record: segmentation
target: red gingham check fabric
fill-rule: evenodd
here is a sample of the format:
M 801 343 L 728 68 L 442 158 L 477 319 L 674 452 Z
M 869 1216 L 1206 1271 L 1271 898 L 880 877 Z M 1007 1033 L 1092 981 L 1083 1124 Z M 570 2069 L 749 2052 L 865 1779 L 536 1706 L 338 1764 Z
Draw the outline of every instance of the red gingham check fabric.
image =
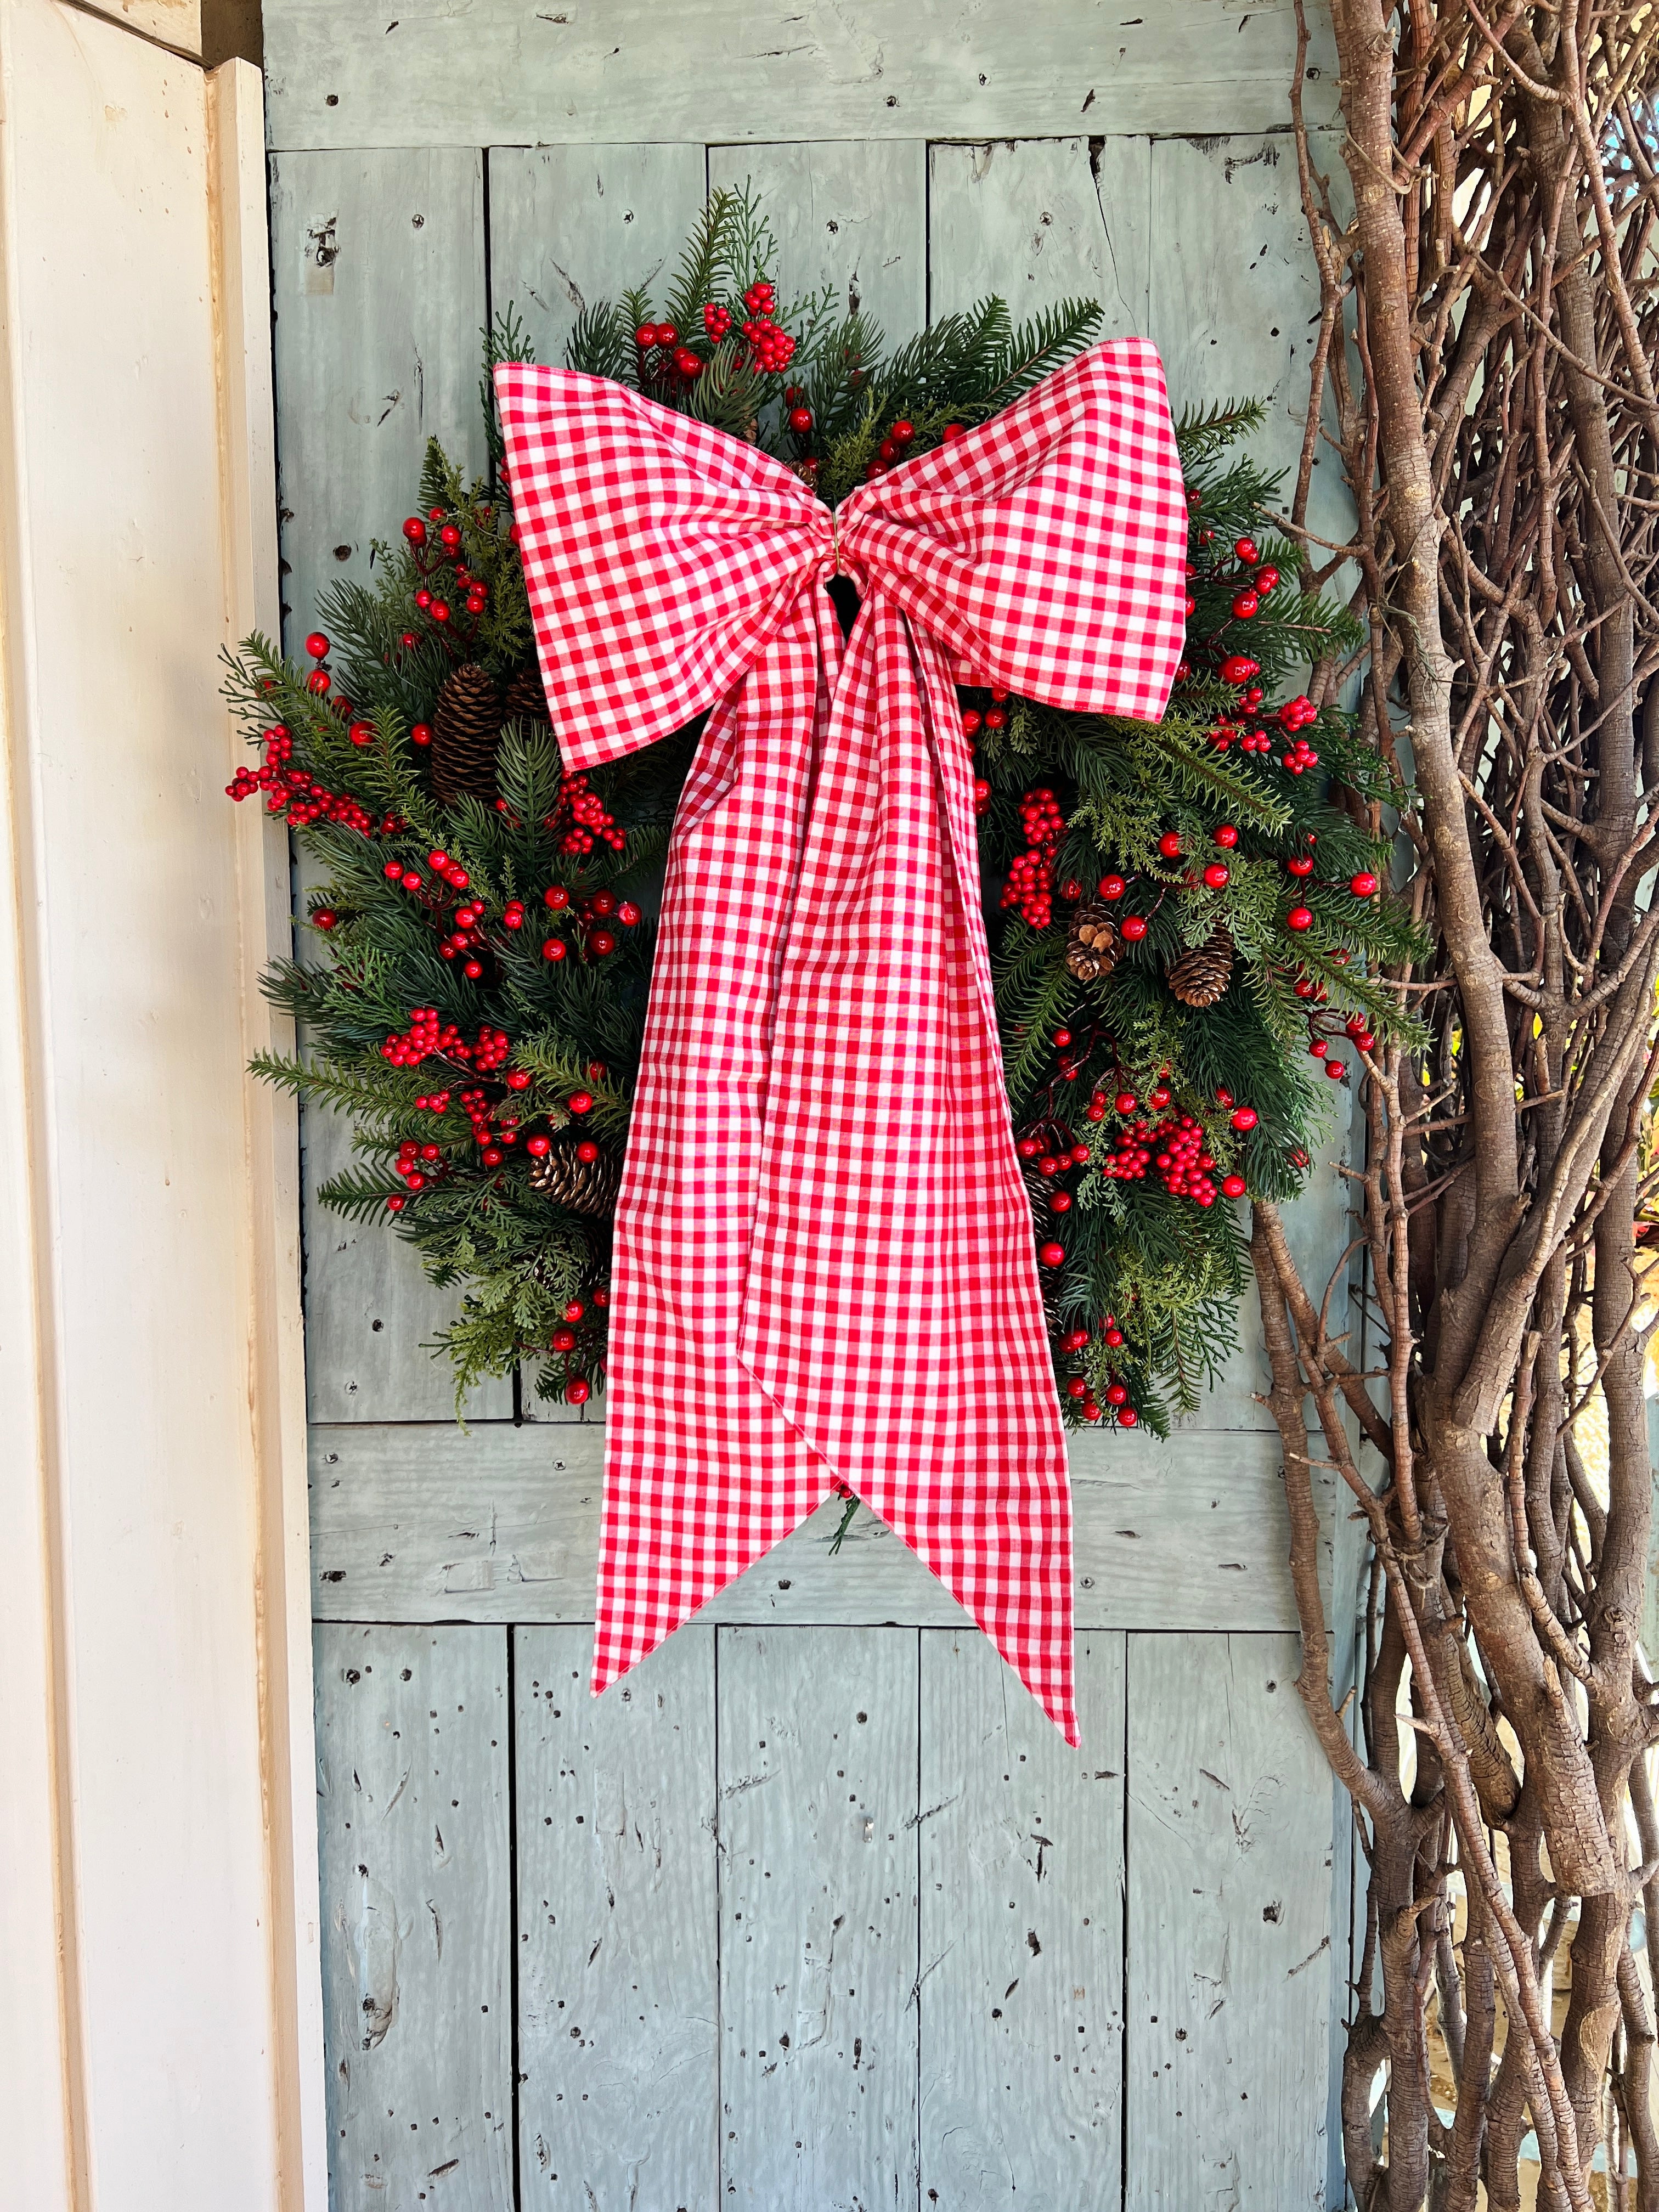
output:
M 810 1513 L 841 1475 L 945 1583 L 1073 1744 L 1070 1497 L 1029 1212 L 1003 1087 L 978 881 L 971 760 L 953 688 L 958 673 L 1069 709 L 1160 716 L 1182 645 L 1186 507 L 1159 359 L 1147 343 L 1124 339 L 1092 349 L 988 423 L 859 488 L 834 516 L 783 464 L 605 379 L 509 363 L 495 372 L 514 502 L 547 695 L 568 768 L 609 762 L 713 710 L 676 819 L 614 1248 L 605 1477 L 592 1686 L 601 1692 Z M 845 649 L 824 583 L 837 570 L 855 580 L 862 604 Z

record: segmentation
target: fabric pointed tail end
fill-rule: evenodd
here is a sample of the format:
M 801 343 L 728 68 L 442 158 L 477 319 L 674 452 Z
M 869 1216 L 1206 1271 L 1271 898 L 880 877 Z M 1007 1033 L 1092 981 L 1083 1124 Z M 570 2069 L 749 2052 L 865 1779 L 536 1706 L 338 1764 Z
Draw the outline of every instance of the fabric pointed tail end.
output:
M 1081 1744 L 1076 1704 L 1073 1621 L 1072 1528 L 1069 1489 L 1063 1472 L 1054 1480 L 1033 1481 L 1014 1499 L 984 1503 L 978 1519 L 908 1528 L 899 1501 L 890 1501 L 895 1511 L 881 1513 L 969 1613 L 1072 1747 Z
M 795 1469 L 775 1487 L 738 1479 L 728 1469 L 708 1477 L 633 1477 L 629 1471 L 606 1471 L 590 1688 L 594 1698 L 633 1668 L 811 1513 L 830 1492 L 832 1472 L 820 1462 Z

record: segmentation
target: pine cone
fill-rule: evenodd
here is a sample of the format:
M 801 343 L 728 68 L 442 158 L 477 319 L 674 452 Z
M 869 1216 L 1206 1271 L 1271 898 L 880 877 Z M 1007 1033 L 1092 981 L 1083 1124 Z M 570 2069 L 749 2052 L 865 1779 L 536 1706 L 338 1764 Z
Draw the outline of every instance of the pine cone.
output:
M 521 665 L 510 678 L 504 696 L 504 721 L 549 725 L 550 718 L 539 670 L 533 663 Z
M 493 680 L 483 669 L 471 662 L 456 666 L 444 680 L 433 715 L 430 769 L 434 793 L 443 804 L 453 806 L 468 794 L 490 805 L 496 796 L 495 769 L 497 743 L 502 720 L 502 700 Z
M 532 1188 L 551 1202 L 574 1212 L 605 1217 L 613 1210 L 621 1178 L 621 1157 L 604 1152 L 589 1163 L 577 1157 L 577 1139 L 567 1139 L 556 1141 L 548 1153 L 536 1164 L 531 1176 Z
M 1215 1005 L 1228 988 L 1234 959 L 1234 942 L 1225 926 L 1218 925 L 1204 945 L 1189 948 L 1165 969 L 1166 980 L 1174 995 L 1184 1005 L 1199 1010 Z
M 1121 948 L 1118 933 L 1102 904 L 1091 903 L 1080 908 L 1074 918 L 1066 954 L 1066 966 L 1073 977 L 1087 983 L 1109 975 L 1117 963 Z

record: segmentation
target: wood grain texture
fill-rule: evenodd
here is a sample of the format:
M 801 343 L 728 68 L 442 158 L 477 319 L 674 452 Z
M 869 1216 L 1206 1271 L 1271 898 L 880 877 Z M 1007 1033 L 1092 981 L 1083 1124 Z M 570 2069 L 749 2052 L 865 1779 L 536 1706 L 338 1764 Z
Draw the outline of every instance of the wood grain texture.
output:
M 1143 1635 L 1128 1638 L 1127 2042 L 1127 2212 L 1158 2212 L 1166 2205 L 1225 2205 L 1240 2212 L 1322 2212 L 1327 2196 L 1326 2128 L 1333 1899 L 1333 1783 L 1296 1698 L 1297 1643 L 1291 1637 Z
M 383 1627 L 319 1628 L 315 1636 L 315 1667 L 331 2212 L 416 2212 L 422 2201 L 472 2212 L 513 2212 L 507 1639 L 503 1630 L 467 1627 L 428 1632 Z
M 722 2205 L 762 2212 L 823 2212 L 825 2207 L 910 2205 L 916 2200 L 916 2027 L 913 2008 L 918 1971 L 918 1658 L 916 1634 L 902 1629 L 731 1630 L 718 1632 Z
M 313 1426 L 311 1439 L 313 1607 L 318 1619 L 548 1622 L 592 1620 L 598 1545 L 603 1430 L 596 1425 L 480 1424 L 467 1433 L 448 1425 Z M 1076 1618 L 1079 1627 L 1281 1628 L 1293 1624 L 1277 1436 L 1241 1431 L 1179 1433 L 1164 1445 L 1146 1437 L 1077 1437 L 1072 1442 Z M 832 1500 L 712 1602 L 700 1618 L 715 1622 L 961 1625 L 965 1616 L 914 1553 L 866 1511 L 837 1555 L 828 1547 L 841 1512 Z M 1328 1528 L 1334 1518 L 1329 1480 L 1317 1476 Z
M 492 148 L 489 155 L 490 293 L 494 314 L 516 308 L 544 365 L 562 366 L 568 341 L 581 311 L 635 285 L 661 295 L 705 197 L 707 158 L 701 143 Z
M 1081 1750 L 1071 1751 L 982 1636 L 928 1630 L 921 1644 L 921 2174 L 923 2200 L 968 2212 L 1017 2205 L 1024 2212 L 1066 2212 L 1117 2200 L 1121 2124 L 1125 1638 L 1107 1632 L 1079 1636 L 1076 1650 Z
M 520 2126 L 522 2207 L 665 2207 L 667 2212 L 714 2212 L 718 2202 L 717 1908 L 716 1899 L 714 1630 L 692 1625 L 672 1638 L 598 1702 L 588 1695 L 591 1637 L 580 1627 L 514 1631 L 519 1979 Z
M 1294 19 L 1286 0 L 1168 0 L 1135 14 L 1103 0 L 1029 0 L 1025 6 L 988 7 L 975 0 L 702 0 L 694 7 L 665 8 L 647 0 L 482 0 L 459 12 L 437 0 L 379 10 L 319 0 L 267 0 L 264 22 L 272 145 L 290 148 L 657 141 L 774 142 L 792 137 L 807 118 L 817 138 L 1031 137 L 1063 131 L 1192 132 L 1258 129 L 1285 122 Z M 1316 15 L 1310 106 L 1334 103 L 1334 52 L 1322 9 Z
M 924 327 L 927 309 L 927 149 L 921 140 L 868 140 L 837 143 L 712 146 L 708 155 L 708 185 L 741 187 L 747 180 L 760 193 L 779 243 L 779 277 L 786 297 L 827 287 L 837 293 L 843 313 L 862 308 L 896 346 Z
M 1144 137 L 1072 137 L 931 146 L 930 236 L 931 305 L 934 319 L 967 308 L 990 291 L 1001 294 L 1018 318 L 1077 296 L 1097 300 L 1103 311 L 1103 337 L 1147 334 L 1149 319 L 1152 142 Z
M 436 434 L 469 467 L 484 462 L 477 398 L 480 331 L 485 311 L 482 162 L 477 153 L 404 151 L 285 155 L 270 164 L 283 623 L 289 651 L 316 622 L 319 592 L 338 579 L 369 583 L 373 539 L 391 536 L 415 499 L 427 438 Z M 319 1208 L 313 1195 L 319 1183 L 352 1164 L 349 1124 L 338 1115 L 308 1108 L 302 1117 L 306 1176 L 307 1395 L 312 1419 L 442 1419 L 454 1410 L 452 1372 L 426 1349 L 453 1315 L 455 1297 L 428 1285 L 415 1254 L 379 1223 L 356 1225 Z M 511 1412 L 510 1383 L 486 1384 L 468 1401 L 468 1412 L 483 1419 Z

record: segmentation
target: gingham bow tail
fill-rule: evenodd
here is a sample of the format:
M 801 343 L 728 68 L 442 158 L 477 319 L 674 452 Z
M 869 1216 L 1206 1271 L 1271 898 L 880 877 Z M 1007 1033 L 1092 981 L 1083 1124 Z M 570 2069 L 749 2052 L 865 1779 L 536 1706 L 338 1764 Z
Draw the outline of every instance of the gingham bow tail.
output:
M 547 692 L 568 768 L 605 762 L 711 712 L 676 822 L 613 1256 L 610 1391 L 594 1685 L 602 1689 L 795 1525 L 843 1477 L 969 1610 L 1073 1741 L 1069 1494 L 1031 1231 L 1004 1097 L 977 875 L 970 755 L 955 699 L 957 672 L 1061 707 L 1156 718 L 1167 697 L 1183 633 L 1185 506 L 1157 355 L 1141 341 L 1118 341 L 1081 356 L 990 423 L 858 489 L 831 517 L 793 473 L 753 448 L 599 379 L 507 365 L 496 372 L 512 487 Z M 822 583 L 839 566 L 863 595 L 846 649 Z

